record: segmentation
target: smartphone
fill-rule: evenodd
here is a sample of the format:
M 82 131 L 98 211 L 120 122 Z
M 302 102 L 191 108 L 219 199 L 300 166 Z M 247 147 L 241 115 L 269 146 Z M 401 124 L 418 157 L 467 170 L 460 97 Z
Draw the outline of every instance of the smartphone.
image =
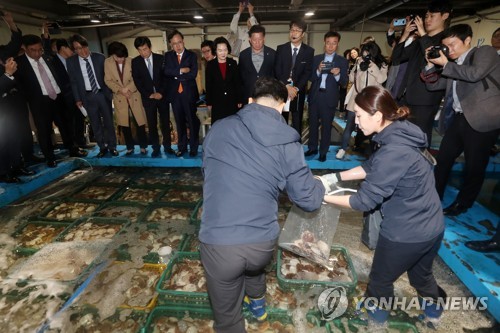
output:
M 401 26 L 405 26 L 407 22 L 406 19 L 407 18 L 401 18 L 399 19 L 395 19 L 393 25 L 396 27 Z

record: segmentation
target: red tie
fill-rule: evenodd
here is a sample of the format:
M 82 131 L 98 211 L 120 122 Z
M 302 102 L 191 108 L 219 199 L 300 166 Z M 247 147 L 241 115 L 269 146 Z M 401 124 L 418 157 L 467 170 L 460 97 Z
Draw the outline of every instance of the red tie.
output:
M 178 93 L 182 93 L 183 91 L 182 83 L 180 81 L 178 89 Z M 181 61 L 181 54 L 177 54 L 178 61 L 179 65 Z

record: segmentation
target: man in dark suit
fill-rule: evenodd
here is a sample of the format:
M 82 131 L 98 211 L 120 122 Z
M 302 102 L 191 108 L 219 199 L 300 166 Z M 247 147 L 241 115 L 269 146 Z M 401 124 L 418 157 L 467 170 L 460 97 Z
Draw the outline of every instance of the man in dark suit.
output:
M 184 48 L 183 36 L 181 32 L 175 30 L 168 35 L 168 41 L 173 49 L 166 53 L 164 59 L 164 74 L 166 78 L 166 86 L 167 100 L 171 101 L 176 123 L 178 135 L 178 149 L 176 156 L 183 156 L 187 151 L 187 128 L 189 128 L 189 136 L 190 156 L 195 157 L 198 152 L 200 122 L 196 114 L 196 103 L 199 98 L 198 87 L 197 89 L 196 78 L 198 70 L 197 57 L 195 53 Z
M 452 8 L 451 4 L 446 0 L 434 0 L 429 3 L 427 12 L 424 18 L 417 16 L 412 20 L 408 20 L 399 42 L 394 48 L 391 58 L 393 63 L 398 64 L 407 63 L 406 70 L 397 75 L 404 75 L 396 79 L 398 85 L 396 89 L 393 86 L 393 93 L 399 105 L 405 105 L 409 107 L 411 111 L 411 115 L 409 119 L 418 126 L 426 133 L 429 147 L 432 141 L 432 133 L 434 118 L 439 108 L 443 95 L 444 91 L 430 91 L 426 89 L 425 82 L 420 78 L 420 73 L 426 62 L 425 57 L 424 50 L 433 45 L 440 45 L 443 30 L 449 25 Z M 407 45 L 407 40 L 412 37 L 416 29 L 420 38 L 414 39 L 411 43 Z
M 244 50 L 240 53 L 239 64 L 240 75 L 242 82 L 243 103 L 247 104 L 249 99 L 252 95 L 255 83 L 258 78 L 266 76 L 270 77 L 274 77 L 275 50 L 269 47 L 265 46 L 265 28 L 260 25 L 253 25 L 248 32 L 249 36 L 249 40 L 251 47 Z
M 348 79 L 348 61 L 344 58 L 336 53 L 341 36 L 338 32 L 329 31 L 324 36 L 324 54 L 316 55 L 313 61 L 313 66 L 314 70 L 310 79 L 312 83 L 308 99 L 309 103 L 309 125 L 310 135 L 309 139 L 308 150 L 304 155 L 311 156 L 317 153 L 318 139 L 320 121 L 321 119 L 321 137 L 319 153 L 319 161 L 322 162 L 326 161 L 326 154 L 328 151 L 330 143 L 332 123 L 339 98 L 339 87 L 347 85 Z
M 278 46 L 276 51 L 275 62 L 275 74 L 277 79 L 286 84 L 290 101 L 290 105 L 289 110 L 292 117 L 292 125 L 298 132 L 302 136 L 302 124 L 307 82 L 311 76 L 314 53 L 314 49 L 302 42 L 306 32 L 307 26 L 305 22 L 301 21 L 292 21 L 290 24 L 290 42 Z M 288 111 L 281 113 L 288 122 Z
M 111 104 L 112 96 L 112 92 L 104 82 L 104 67 L 105 55 L 94 52 L 90 53 L 87 40 L 82 36 L 77 34 L 70 37 L 69 42 L 77 54 L 67 59 L 66 63 L 74 98 L 79 109 L 84 108 L 88 114 L 96 141 L 101 151 L 96 156 L 100 158 L 111 152 L 112 156 L 118 156 L 118 152 L 116 149 L 116 137 Z
M 135 38 L 134 45 L 140 54 L 132 60 L 132 74 L 134 82 L 141 95 L 144 108 L 146 113 L 149 135 L 149 140 L 152 145 L 153 151 L 150 157 L 158 157 L 161 155 L 158 131 L 158 116 L 159 114 L 160 124 L 163 140 L 164 152 L 168 154 L 176 154 L 171 147 L 170 117 L 169 102 L 166 98 L 164 79 L 163 74 L 164 60 L 163 56 L 152 52 L 150 38 L 143 36 Z
M 70 156 L 79 157 L 83 157 L 87 154 L 78 149 L 73 140 L 73 132 L 71 126 L 71 118 L 70 113 L 65 110 L 64 90 L 68 88 L 69 82 L 65 83 L 58 70 L 53 58 L 47 55 L 43 55 L 43 47 L 41 38 L 34 35 L 27 35 L 22 38 L 26 53 L 16 58 L 19 67 L 15 75 L 19 83 L 22 93 L 26 96 L 38 133 L 38 138 L 41 149 L 47 161 L 49 167 L 57 167 L 51 137 L 53 121 L 58 127 L 65 147 L 69 150 Z
M 496 141 L 500 132 L 500 84 L 497 80 L 500 76 L 500 64 L 496 49 L 490 46 L 471 47 L 472 39 L 472 28 L 466 24 L 459 24 L 444 30 L 442 43 L 449 48 L 449 59 L 439 50 L 439 58 L 430 58 L 426 55 L 428 63 L 423 73 L 428 74 L 436 71 L 436 65 L 443 67 L 439 81 L 425 84 L 431 90 L 442 89 L 446 88 L 445 105 L 440 115 L 440 127 L 445 130 L 436 160 L 437 164 L 434 170 L 437 191 L 441 198 L 443 197 L 449 174 L 457 157 L 464 153 L 465 158 L 464 181 L 455 201 L 443 211 L 446 216 L 456 216 L 464 212 L 473 205 L 483 183 L 487 166 L 489 161 L 490 152 Z

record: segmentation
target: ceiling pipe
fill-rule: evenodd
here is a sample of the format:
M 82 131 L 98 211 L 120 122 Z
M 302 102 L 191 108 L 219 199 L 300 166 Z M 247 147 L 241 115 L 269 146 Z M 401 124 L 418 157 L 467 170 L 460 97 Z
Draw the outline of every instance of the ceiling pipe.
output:
M 400 0 L 379 10 L 374 13 L 371 14 L 355 23 L 350 25 L 349 28 L 352 28 L 361 23 L 365 22 L 374 18 L 378 16 L 403 4 L 409 2 L 409 0 Z

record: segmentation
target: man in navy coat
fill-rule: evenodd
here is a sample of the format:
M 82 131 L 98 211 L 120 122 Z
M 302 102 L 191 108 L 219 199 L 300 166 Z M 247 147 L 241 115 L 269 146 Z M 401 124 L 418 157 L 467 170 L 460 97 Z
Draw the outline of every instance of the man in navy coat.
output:
M 196 78 L 198 70 L 197 57 L 195 53 L 186 49 L 184 45 L 183 36 L 181 32 L 175 30 L 168 35 L 168 41 L 172 47 L 171 51 L 165 53 L 164 70 L 164 74 L 166 77 L 166 88 L 167 100 L 171 101 L 177 128 L 178 136 L 178 149 L 176 156 L 183 156 L 187 151 L 187 145 L 188 141 L 187 132 L 187 128 L 189 128 L 189 136 L 190 156 L 195 157 L 198 151 L 200 122 L 196 114 L 196 103 L 199 98 L 198 87 L 197 89 Z
M 329 31 L 324 35 L 325 53 L 314 56 L 313 65 L 313 71 L 310 79 L 312 83 L 308 99 L 309 103 L 309 123 L 310 135 L 309 139 L 308 150 L 304 155 L 311 156 L 317 153 L 320 119 L 322 128 L 319 154 L 320 152 L 319 161 L 322 162 L 326 161 L 326 154 L 328 151 L 330 142 L 332 123 L 339 98 L 339 88 L 346 85 L 348 81 L 348 63 L 346 59 L 336 53 L 341 36 L 338 32 Z

